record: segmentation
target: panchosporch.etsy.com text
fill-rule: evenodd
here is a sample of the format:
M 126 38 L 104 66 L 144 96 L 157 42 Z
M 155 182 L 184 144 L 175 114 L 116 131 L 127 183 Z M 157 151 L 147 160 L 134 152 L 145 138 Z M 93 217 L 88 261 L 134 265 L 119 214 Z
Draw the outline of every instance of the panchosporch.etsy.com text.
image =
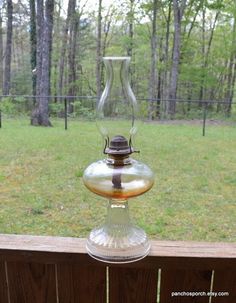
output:
M 214 292 L 196 291 L 174 291 L 172 292 L 171 293 L 171 297 L 207 297 L 226 297 L 230 295 L 229 292 L 225 291 L 218 292 Z

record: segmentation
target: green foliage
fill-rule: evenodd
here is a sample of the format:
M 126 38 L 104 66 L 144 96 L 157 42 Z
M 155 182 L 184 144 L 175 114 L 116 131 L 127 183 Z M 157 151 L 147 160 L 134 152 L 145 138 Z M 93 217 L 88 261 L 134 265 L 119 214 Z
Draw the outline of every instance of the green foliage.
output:
M 146 102 L 141 102 L 139 105 L 139 114 L 142 119 L 146 119 L 148 115 L 148 103 Z
M 91 107 L 87 107 L 83 105 L 82 101 L 78 101 L 78 100 L 74 102 L 74 107 L 73 116 L 77 116 L 88 120 L 94 120 L 95 118 L 95 112 Z
M 0 106 L 1 112 L 7 115 L 15 115 L 17 113 L 16 110 L 15 104 L 13 104 L 12 99 L 10 97 L 6 97 L 1 100 Z
M 64 104 L 59 102 L 55 103 L 50 103 L 49 106 L 50 115 L 55 117 L 60 116 L 61 112 L 64 112 Z
M 24 115 L 29 114 L 30 108 L 30 101 L 27 99 L 23 97 L 17 96 L 19 97 L 5 97 L 1 99 L 0 104 L 0 108 L 3 114 L 7 116 L 15 117 Z
M 229 69 L 229 60 L 235 52 L 235 30 L 234 25 L 236 14 L 234 1 L 208 0 L 210 1 L 188 1 L 185 10 L 181 26 L 182 36 L 180 53 L 181 57 L 179 71 L 177 97 L 186 100 L 198 100 L 203 90 L 203 99 L 223 100 L 226 98 Z M 102 12 L 102 56 L 127 55 L 127 49 L 132 48 L 133 57 L 131 63 L 133 89 L 138 98 L 149 98 L 151 59 L 151 46 L 153 7 L 153 1 L 133 1 L 124 0 L 114 2 L 109 8 L 104 6 Z M 76 13 L 79 18 L 77 38 L 77 47 L 75 56 L 76 70 L 76 81 L 72 83 L 68 80 L 68 60 L 69 42 L 66 47 L 62 94 L 66 95 L 71 87 L 75 88 L 75 95 L 96 96 L 96 70 L 97 12 L 93 7 L 85 5 L 82 10 L 77 6 Z M 29 29 L 30 21 L 23 8 L 19 4 L 14 4 L 14 23 L 13 40 L 14 50 L 12 58 L 11 85 L 11 94 L 22 95 L 32 95 L 32 67 L 30 63 L 30 34 Z M 158 1 L 157 17 L 157 74 L 160 79 L 160 95 L 162 100 L 167 98 L 170 86 L 169 82 L 172 64 L 174 17 L 171 1 Z M 66 17 L 56 3 L 54 15 L 54 26 L 52 52 L 51 83 L 51 94 L 55 96 L 58 92 L 59 73 L 62 47 L 64 33 L 65 19 Z M 19 104 L 17 100 L 3 102 L 3 110 L 6 114 L 15 115 L 19 113 L 29 113 L 32 109 L 26 101 Z M 74 107 L 74 112 L 69 115 L 89 119 L 94 119 L 93 106 L 84 104 L 82 100 L 78 100 Z M 185 113 L 191 116 L 198 117 L 202 107 L 191 107 L 190 113 L 183 108 L 177 111 L 177 117 L 184 117 Z M 50 104 L 50 111 L 53 117 L 64 110 L 60 104 Z M 220 12 L 212 37 L 212 44 L 208 51 L 214 19 L 217 12 Z M 133 24 L 134 35 L 131 39 L 129 35 L 129 23 Z M 142 113 L 148 115 L 147 106 L 142 106 Z M 102 77 L 102 86 L 104 86 L 105 78 L 105 72 L 103 68 Z M 205 20 L 203 23 L 203 14 L 205 10 Z M 210 110 L 216 111 L 216 106 Z M 62 8 L 66 4 L 62 1 Z M 168 14 L 170 18 L 168 27 Z

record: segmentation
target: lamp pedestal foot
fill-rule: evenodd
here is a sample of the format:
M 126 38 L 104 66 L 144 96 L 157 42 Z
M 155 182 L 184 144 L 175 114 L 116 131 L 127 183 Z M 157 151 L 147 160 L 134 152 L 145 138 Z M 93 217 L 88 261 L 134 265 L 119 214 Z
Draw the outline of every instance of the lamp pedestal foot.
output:
M 128 204 L 127 200 L 110 200 L 109 203 L 107 216 L 105 224 L 101 227 L 92 230 L 88 238 L 86 247 L 89 255 L 100 261 L 112 263 L 125 263 L 137 261 L 145 257 L 150 252 L 150 245 L 145 231 L 133 224 L 130 219 Z

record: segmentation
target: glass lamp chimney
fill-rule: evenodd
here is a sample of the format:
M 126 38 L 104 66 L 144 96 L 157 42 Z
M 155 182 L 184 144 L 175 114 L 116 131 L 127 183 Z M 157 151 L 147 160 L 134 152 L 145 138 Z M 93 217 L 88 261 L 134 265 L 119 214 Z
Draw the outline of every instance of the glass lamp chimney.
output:
M 136 121 L 138 110 L 138 105 L 135 97 L 129 83 L 129 77 L 128 73 L 130 60 L 130 57 L 104 57 L 103 60 L 106 69 L 107 79 L 105 88 L 97 106 L 97 125 L 101 134 L 103 137 L 106 145 L 109 146 L 111 139 L 117 135 L 122 135 L 127 139 L 130 146 L 132 145 L 133 138 L 137 131 Z M 116 123 L 113 123 L 115 119 Z

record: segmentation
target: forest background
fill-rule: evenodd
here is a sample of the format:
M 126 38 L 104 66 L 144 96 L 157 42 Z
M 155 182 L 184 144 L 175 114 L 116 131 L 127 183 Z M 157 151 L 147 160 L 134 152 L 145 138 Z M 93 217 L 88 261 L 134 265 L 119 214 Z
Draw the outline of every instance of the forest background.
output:
M 62 0 L 2 0 L 0 4 L 0 72 L 1 112 L 7 114 L 29 114 L 33 125 L 51 125 L 50 115 L 61 116 L 64 105 L 65 95 L 70 102 L 69 113 L 74 116 L 79 115 L 93 118 L 94 108 L 105 84 L 105 75 L 102 56 L 131 56 L 130 79 L 132 88 L 136 96 L 141 101 L 141 110 L 144 117 L 153 120 L 164 116 L 168 118 L 188 117 L 197 118 L 206 104 L 210 112 L 219 115 L 233 116 L 235 111 L 233 103 L 235 96 L 236 66 L 236 0 L 230 0 L 122 0 L 110 1 L 100 0 L 96 1 Z

